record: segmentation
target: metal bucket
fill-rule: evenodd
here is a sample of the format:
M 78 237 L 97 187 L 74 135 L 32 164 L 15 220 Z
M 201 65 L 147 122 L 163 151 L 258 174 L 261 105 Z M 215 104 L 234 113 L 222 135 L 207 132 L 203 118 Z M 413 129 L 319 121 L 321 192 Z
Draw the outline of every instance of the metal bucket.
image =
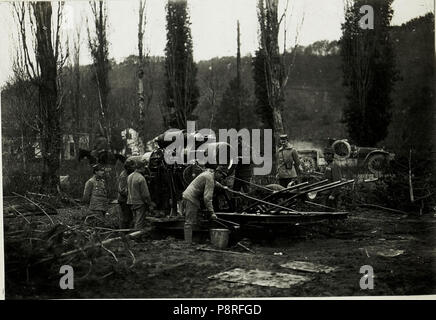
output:
M 211 244 L 215 247 L 220 249 L 224 249 L 228 246 L 229 238 L 230 231 L 227 229 L 212 229 L 210 230 L 210 234 Z

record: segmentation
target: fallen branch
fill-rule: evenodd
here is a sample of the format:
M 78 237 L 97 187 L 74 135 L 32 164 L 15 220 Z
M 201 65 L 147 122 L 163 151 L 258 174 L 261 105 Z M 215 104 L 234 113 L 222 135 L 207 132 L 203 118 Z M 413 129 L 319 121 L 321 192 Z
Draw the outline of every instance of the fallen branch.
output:
M 423 200 L 428 198 L 434 195 L 434 193 L 430 193 L 425 196 L 421 197 L 415 199 L 415 201 Z
M 373 208 L 380 209 L 392 212 L 397 213 L 408 215 L 408 213 L 404 211 L 399 210 L 385 207 L 379 205 L 369 204 L 358 204 L 358 206 L 363 207 Z
M 411 163 L 412 151 L 410 148 L 409 153 L 409 170 L 408 175 L 409 187 L 410 199 L 413 204 L 415 200 L 414 198 L 414 194 L 412 182 L 412 174 Z
M 137 237 L 145 233 L 145 230 L 141 230 L 130 233 L 124 237 L 121 237 L 121 236 L 105 240 L 101 242 L 95 244 L 84 246 L 86 247 L 76 249 L 66 252 L 62 253 L 58 258 L 62 258 L 81 252 L 85 253 L 84 252 L 89 249 L 93 248 L 102 247 L 108 244 L 113 242 L 122 240 L 126 238 L 128 239 L 132 239 Z M 35 263 L 34 265 L 40 264 L 51 260 L 55 258 L 55 256 L 45 258 Z
M 16 212 L 29 224 L 31 224 L 29 220 L 20 212 L 15 208 L 12 206 L 10 207 Z
M 24 232 L 24 230 L 15 230 L 17 231 L 13 231 L 3 234 L 6 236 L 12 236 L 17 235 Z
M 112 271 L 108 273 L 97 279 L 100 280 L 104 279 L 110 276 L 116 272 Z
M 14 192 L 12 192 L 13 194 L 26 200 L 30 202 L 40 209 L 49 219 L 53 225 L 55 224 L 53 220 L 47 213 L 43 208 L 33 201 L 26 197 L 21 195 Z
M 90 265 L 90 266 L 86 274 L 83 276 L 77 279 L 78 280 L 82 280 L 86 278 L 90 273 L 93 267 L 93 265 L 91 261 L 88 261 Z
M 305 201 L 306 204 L 312 205 L 328 209 L 335 211 L 337 209 L 329 206 L 324 205 L 309 201 Z
M 214 252 L 219 253 L 226 253 L 240 255 L 248 256 L 252 256 L 251 254 L 236 252 L 232 251 L 220 250 L 215 249 L 201 248 L 197 248 L 198 251 Z
M 103 249 L 111 254 L 117 263 L 118 263 L 118 260 L 114 252 L 108 249 L 102 244 L 101 245 L 101 246 Z
M 250 252 L 254 254 L 255 254 L 255 252 L 249 248 L 239 242 L 238 241 L 237 245 Z
M 54 196 L 45 194 L 38 193 L 32 192 L 27 191 L 27 194 L 32 195 L 38 196 L 41 197 L 54 198 Z
M 92 228 L 101 230 L 105 230 L 113 232 L 121 232 L 132 231 L 136 229 L 114 229 L 103 227 L 93 226 L 95 227 L 90 227 Z
M 134 267 L 136 263 L 136 260 L 135 256 L 131 250 L 129 249 L 128 251 L 131 255 L 133 260 L 132 263 L 131 267 L 130 265 L 129 268 L 130 269 Z

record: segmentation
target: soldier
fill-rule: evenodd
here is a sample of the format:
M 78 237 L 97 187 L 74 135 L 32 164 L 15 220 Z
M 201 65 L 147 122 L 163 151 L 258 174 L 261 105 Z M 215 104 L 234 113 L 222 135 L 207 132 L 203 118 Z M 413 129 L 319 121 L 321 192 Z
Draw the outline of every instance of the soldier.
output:
M 192 244 L 192 233 L 198 226 L 199 221 L 198 212 L 200 209 L 201 203 L 203 202 L 211 218 L 216 220 L 216 217 L 213 206 L 213 197 L 215 185 L 217 182 L 220 187 L 222 185 L 218 182 L 222 182 L 226 178 L 227 174 L 225 170 L 220 167 L 218 167 L 215 171 L 208 169 L 196 177 L 189 185 L 183 193 L 183 202 L 182 206 L 185 214 L 184 237 L 185 241 Z
M 278 164 L 277 171 L 277 177 L 279 180 L 279 184 L 286 188 L 288 184 L 295 181 L 301 173 L 300 166 L 300 162 L 298 152 L 292 147 L 288 141 L 287 135 L 280 135 L 280 147 L 277 153 L 277 160 Z
M 119 177 L 118 184 L 118 202 L 120 206 L 121 210 L 120 215 L 120 229 L 128 229 L 132 227 L 133 215 L 129 205 L 127 203 L 128 192 L 127 183 L 127 179 L 130 174 L 135 170 L 136 163 L 135 163 L 134 159 L 130 158 L 125 161 L 124 168 Z
M 134 223 L 134 229 L 143 229 L 146 224 L 146 216 L 149 212 L 151 208 L 152 203 L 150 195 L 148 186 L 144 176 L 146 169 L 146 160 L 138 160 L 136 164 L 136 170 L 129 175 L 127 179 L 127 188 L 128 192 L 127 199 L 127 203 L 130 207 L 133 213 Z
M 341 181 L 343 178 L 341 167 L 339 163 L 339 160 L 336 155 L 334 155 L 331 153 L 326 153 L 325 158 L 327 165 L 324 175 L 325 178 L 329 180 L 329 182 Z M 326 200 L 326 205 L 331 207 L 338 208 L 342 201 L 341 191 L 338 189 L 333 189 L 329 194 Z
M 104 178 L 105 171 L 103 166 L 99 164 L 93 165 L 93 170 L 94 176 L 92 177 L 86 182 L 83 195 L 83 203 L 88 204 L 90 211 L 98 217 L 99 216 L 103 218 L 108 208 L 108 196 L 105 179 Z

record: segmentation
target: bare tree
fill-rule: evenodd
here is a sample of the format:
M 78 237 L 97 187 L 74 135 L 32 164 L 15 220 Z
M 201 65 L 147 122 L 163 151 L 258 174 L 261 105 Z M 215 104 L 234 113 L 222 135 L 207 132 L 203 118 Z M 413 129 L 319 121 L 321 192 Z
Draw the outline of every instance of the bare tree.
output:
M 80 40 L 81 34 L 81 30 L 80 26 L 76 29 L 75 36 L 73 42 L 73 67 L 72 65 L 73 73 L 73 82 L 74 98 L 72 114 L 73 118 L 73 135 L 75 151 L 79 150 L 79 132 L 82 128 L 82 123 L 80 123 L 81 118 L 82 119 L 80 107 L 81 92 L 80 83 L 81 79 L 80 68 L 80 50 L 81 44 Z
M 211 115 L 209 124 L 209 128 L 213 128 L 212 127 L 214 120 L 215 113 L 217 112 L 217 96 L 221 86 L 218 78 L 216 74 L 215 69 L 213 62 L 212 61 L 209 67 L 209 72 L 206 74 L 205 81 L 207 85 L 206 88 L 207 92 L 206 93 L 206 98 L 209 104 L 211 112 Z
M 110 90 L 108 74 L 110 66 L 109 62 L 108 53 L 107 26 L 107 8 L 105 2 L 100 0 L 101 1 L 90 2 L 90 5 L 94 22 L 95 31 L 95 35 L 92 36 L 88 24 L 88 36 L 89 46 L 93 60 L 93 64 L 95 79 L 97 86 L 100 105 L 99 120 L 100 128 L 102 132 L 110 142 L 111 129 L 108 108 L 108 97 Z
M 240 36 L 240 26 L 239 21 L 237 21 L 236 32 L 237 47 L 236 58 L 236 73 L 227 84 L 225 91 L 224 90 L 219 108 L 220 117 L 215 120 L 216 127 L 227 127 L 236 128 L 237 130 L 241 129 L 242 125 L 247 123 L 246 118 L 250 117 L 247 113 L 248 97 L 248 91 L 242 82 L 241 76 L 242 70 L 241 71 Z M 240 116 L 244 115 L 244 119 Z
M 258 18 L 260 29 L 260 46 L 255 59 L 255 69 L 257 64 L 258 71 L 255 75 L 256 85 L 261 92 L 256 94 L 258 103 L 262 104 L 260 113 L 267 119 L 263 119 L 265 124 L 273 128 L 276 144 L 279 135 L 285 133 L 285 129 L 282 117 L 282 111 L 284 99 L 284 90 L 287 84 L 291 70 L 295 62 L 295 55 L 298 42 L 299 31 L 304 21 L 304 14 L 296 33 L 293 53 L 289 62 L 289 55 L 286 48 L 286 25 L 284 32 L 284 46 L 283 53 L 280 53 L 279 44 L 279 33 L 282 23 L 286 20 L 289 1 L 287 1 L 286 6 L 279 18 L 278 7 L 279 0 L 258 0 Z
M 42 159 L 41 190 L 48 193 L 54 193 L 59 190 L 59 174 L 61 143 L 61 136 L 60 119 L 62 111 L 62 100 L 63 96 L 61 84 L 61 70 L 67 57 L 62 50 L 60 38 L 63 8 L 63 3 L 57 4 L 54 16 L 51 2 L 37 2 L 23 3 L 13 3 L 13 7 L 20 34 L 19 47 L 15 67 L 17 75 L 18 72 L 37 89 L 37 110 L 35 126 L 39 136 L 39 143 Z
M 144 99 L 144 87 L 143 82 L 144 70 L 143 66 L 144 64 L 143 47 L 143 43 L 144 31 L 146 24 L 146 18 L 144 14 L 146 1 L 139 0 L 139 11 L 138 34 L 138 50 L 139 54 L 138 73 L 138 102 L 140 118 L 140 133 L 141 139 L 143 135 L 142 133 L 144 125 L 145 120 Z
M 139 132 L 142 145 L 145 146 L 146 132 L 146 116 L 152 101 L 154 93 L 153 78 L 153 69 L 148 51 L 144 57 L 144 50 L 143 41 L 146 24 L 146 17 L 145 12 L 146 4 L 146 0 L 139 0 L 138 23 L 138 51 L 139 55 L 138 70 L 138 103 L 140 118 L 139 122 L 140 126 Z M 146 84 L 144 87 L 144 75 L 146 75 Z
M 237 67 L 237 74 L 236 76 L 237 86 L 239 93 L 237 99 L 237 109 L 236 113 L 237 117 L 236 124 L 237 122 L 236 128 L 240 129 L 241 123 L 242 100 L 241 93 L 242 89 L 241 74 L 241 56 L 240 49 L 241 45 L 240 40 L 240 24 L 238 19 L 237 24 L 237 63 L 236 61 Z

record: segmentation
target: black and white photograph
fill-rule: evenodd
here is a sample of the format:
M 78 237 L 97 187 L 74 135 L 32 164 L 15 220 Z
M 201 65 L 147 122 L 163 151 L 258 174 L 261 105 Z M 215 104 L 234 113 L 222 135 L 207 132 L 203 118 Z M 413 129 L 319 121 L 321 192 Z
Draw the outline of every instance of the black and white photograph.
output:
M 217 304 L 224 299 L 358 298 L 436 299 L 436 192 L 435 35 L 434 0 L 70 0 L 62 1 L 0 1 L 0 87 L 1 131 L 0 300 L 90 299 L 217 299 L 213 309 L 178 304 L 170 310 L 171 316 L 262 316 L 262 304 Z

